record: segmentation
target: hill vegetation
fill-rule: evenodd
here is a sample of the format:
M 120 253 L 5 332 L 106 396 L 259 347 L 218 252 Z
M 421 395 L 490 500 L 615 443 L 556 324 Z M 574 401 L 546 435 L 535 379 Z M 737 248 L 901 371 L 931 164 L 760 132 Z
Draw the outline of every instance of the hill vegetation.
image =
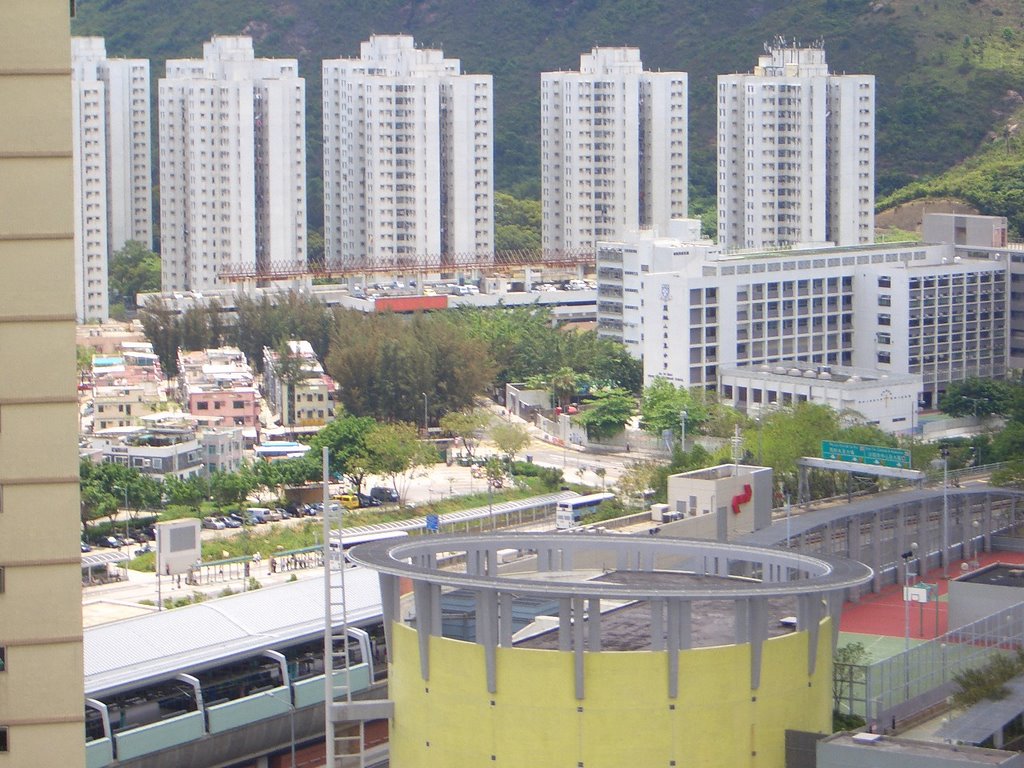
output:
M 539 72 L 577 68 L 580 54 L 595 45 L 637 45 L 648 69 L 684 69 L 690 76 L 691 182 L 696 212 L 709 208 L 714 199 L 715 77 L 721 73 L 750 70 L 765 41 L 780 35 L 807 41 L 824 38 L 832 70 L 877 75 L 878 191 L 882 197 L 909 183 L 941 173 L 971 155 L 991 136 L 1001 135 L 1006 119 L 1022 102 L 1016 89 L 1024 71 L 1024 5 L 1017 0 L 717 0 L 486 0 L 200 0 L 79 0 L 73 33 L 105 35 L 109 54 L 151 58 L 154 82 L 162 73 L 165 58 L 201 55 L 201 44 L 213 34 L 251 34 L 258 55 L 297 57 L 307 84 L 311 227 L 321 228 L 320 59 L 358 56 L 359 43 L 373 33 L 409 33 L 422 45 L 442 47 L 448 56 L 461 59 L 464 71 L 492 73 L 495 81 L 495 159 L 497 188 L 521 198 L 539 198 Z

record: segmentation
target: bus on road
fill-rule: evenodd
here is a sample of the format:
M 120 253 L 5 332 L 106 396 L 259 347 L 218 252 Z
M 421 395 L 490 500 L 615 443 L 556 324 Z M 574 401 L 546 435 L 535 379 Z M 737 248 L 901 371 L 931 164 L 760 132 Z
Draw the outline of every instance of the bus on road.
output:
M 607 492 L 601 492 L 577 497 L 557 502 L 556 510 L 556 528 L 562 530 L 574 527 L 578 524 L 582 516 L 591 512 L 603 502 L 614 498 L 614 494 Z

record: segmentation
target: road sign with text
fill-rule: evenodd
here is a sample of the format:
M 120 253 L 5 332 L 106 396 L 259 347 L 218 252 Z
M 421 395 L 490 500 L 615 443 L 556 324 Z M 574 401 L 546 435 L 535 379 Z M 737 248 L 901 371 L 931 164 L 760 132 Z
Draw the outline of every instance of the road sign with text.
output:
M 911 465 L 911 456 L 909 451 L 881 446 L 876 446 L 830 441 L 822 441 L 822 458 L 870 465 L 909 469 Z

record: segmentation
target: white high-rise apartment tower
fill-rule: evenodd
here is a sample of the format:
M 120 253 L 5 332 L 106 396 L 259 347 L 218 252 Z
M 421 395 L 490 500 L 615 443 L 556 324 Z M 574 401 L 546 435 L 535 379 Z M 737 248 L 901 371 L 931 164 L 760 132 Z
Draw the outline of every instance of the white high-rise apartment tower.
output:
M 148 248 L 152 246 L 150 129 L 150 75 L 148 59 L 107 59 L 103 37 L 72 38 L 72 93 L 75 212 L 76 313 L 79 321 L 106 320 L 108 313 L 108 258 L 130 240 L 138 241 Z
M 224 286 L 218 275 L 224 267 L 265 268 L 272 262 L 293 264 L 306 261 L 305 96 L 305 80 L 299 77 L 296 59 L 255 59 L 251 38 L 216 36 L 204 45 L 203 60 L 167 60 L 165 77 L 159 83 L 162 290 L 203 290 Z
M 410 36 L 374 36 L 361 44 L 361 58 L 324 60 L 323 76 L 325 247 L 328 259 L 350 265 L 411 266 L 420 261 L 452 260 L 456 255 L 489 255 L 493 250 L 493 139 L 491 75 L 462 74 L 459 59 L 446 59 L 440 50 L 418 49 Z
M 719 244 L 727 248 L 768 248 L 798 243 L 833 243 L 844 246 L 874 242 L 874 76 L 829 74 L 824 48 L 791 45 L 780 39 L 767 46 L 752 74 L 723 75 L 718 77 L 718 222 Z
M 685 72 L 645 72 L 637 48 L 596 48 L 580 57 L 580 72 L 548 72 L 541 75 L 542 118 L 542 241 L 544 250 L 592 249 L 598 240 L 616 239 L 631 230 L 667 227 L 670 220 L 686 218 L 688 202 L 688 78 Z

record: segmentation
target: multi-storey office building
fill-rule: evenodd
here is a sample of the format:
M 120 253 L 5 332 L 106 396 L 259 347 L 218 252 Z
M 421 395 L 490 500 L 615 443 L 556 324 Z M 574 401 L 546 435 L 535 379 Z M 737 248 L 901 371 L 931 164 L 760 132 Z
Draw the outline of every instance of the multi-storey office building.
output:
M 459 60 L 445 58 L 441 50 L 417 49 L 409 36 L 375 36 L 361 44 L 361 58 L 323 61 L 325 247 L 328 258 L 349 265 L 412 265 L 417 257 L 462 254 L 487 254 L 493 252 L 493 137 L 491 76 L 462 74 Z
M 590 53 L 581 55 L 579 72 L 546 72 L 541 75 L 542 229 L 542 242 L 545 250 L 592 249 L 598 240 L 617 238 L 634 229 L 667 226 L 669 221 L 687 216 L 688 182 L 687 74 L 683 72 L 645 72 L 637 48 L 594 48 Z
M 922 376 L 921 406 L 934 408 L 947 383 L 975 376 L 999 378 L 1007 371 L 1008 266 L 1005 260 L 955 258 L 953 245 L 891 244 L 730 253 L 716 246 L 661 240 L 639 235 L 622 243 L 599 243 L 598 292 L 625 288 L 624 279 L 639 280 L 639 301 L 623 302 L 620 316 L 612 302 L 603 300 L 601 333 L 615 336 L 620 322 L 623 338 L 639 329 L 646 380 L 661 376 L 684 386 L 716 387 L 719 367 L 753 365 L 791 360 L 824 366 L 846 366 Z M 613 260 L 631 250 L 639 256 L 635 269 L 622 269 Z
M 140 59 L 107 59 L 103 37 L 72 38 L 72 100 L 75 212 L 76 312 L 79 321 L 104 321 L 108 315 L 108 289 L 107 266 L 110 256 L 131 240 L 152 247 L 150 142 L 149 61 Z
M 73 167 L 69 4 L 64 0 L 6 0 L 0 4 L 0 456 L 0 670 L 0 763 L 7 768 L 30 768 L 55 765 L 79 768 L 84 765 L 81 582 L 79 551 L 80 520 L 76 434 Z
M 272 262 L 304 262 L 306 258 L 305 88 L 295 59 L 255 59 L 250 37 L 215 37 L 205 45 L 203 60 L 167 60 L 166 77 L 159 81 L 159 116 L 162 278 L 164 291 L 210 289 L 220 285 L 219 272 L 227 266 L 265 266 Z
M 865 75 L 836 75 L 829 72 L 823 48 L 791 46 L 780 40 L 767 48 L 752 73 L 718 76 L 718 242 L 726 248 L 769 248 L 787 244 L 832 242 L 841 246 L 874 242 L 874 76 Z

